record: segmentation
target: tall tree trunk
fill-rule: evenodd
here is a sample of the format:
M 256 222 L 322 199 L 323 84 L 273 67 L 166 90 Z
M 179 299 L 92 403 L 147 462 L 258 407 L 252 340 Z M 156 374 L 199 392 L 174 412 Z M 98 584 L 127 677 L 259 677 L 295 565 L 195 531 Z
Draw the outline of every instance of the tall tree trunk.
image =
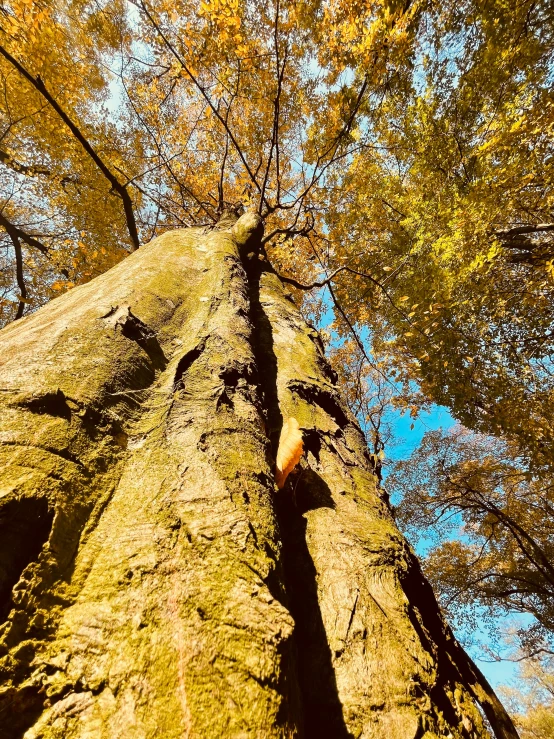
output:
M 373 471 L 362 434 L 339 397 L 317 333 L 306 324 L 277 277 L 265 269 L 257 251 L 262 227 L 257 217 L 248 213 L 236 222 L 221 221 L 217 230 L 191 229 L 167 233 L 87 285 L 75 289 L 1 332 L 0 625 L 0 738 L 9 739 L 109 739 L 257 737 L 471 738 L 489 736 L 474 700 L 479 702 L 498 738 L 517 737 L 510 720 L 489 687 L 442 622 L 436 602 L 395 522 Z M 281 424 L 289 416 L 300 421 L 307 454 L 279 493 L 272 473 Z

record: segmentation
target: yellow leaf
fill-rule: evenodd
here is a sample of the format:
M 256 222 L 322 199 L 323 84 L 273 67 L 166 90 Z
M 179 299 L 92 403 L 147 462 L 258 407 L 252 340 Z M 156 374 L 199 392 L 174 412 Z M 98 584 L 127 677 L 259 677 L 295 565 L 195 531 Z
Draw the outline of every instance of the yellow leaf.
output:
M 298 463 L 303 453 L 302 433 L 297 420 L 293 418 L 289 418 L 283 425 L 280 437 L 277 455 L 275 480 L 279 489 L 283 488 L 287 478 L 290 473 Z

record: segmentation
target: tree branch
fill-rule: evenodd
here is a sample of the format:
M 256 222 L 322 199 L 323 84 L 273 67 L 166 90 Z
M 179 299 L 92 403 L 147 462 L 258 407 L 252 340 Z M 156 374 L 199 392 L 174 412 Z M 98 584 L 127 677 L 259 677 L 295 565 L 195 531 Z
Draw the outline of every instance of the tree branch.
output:
M 78 127 L 69 117 L 49 92 L 40 76 L 35 77 L 3 47 L 0 44 L 0 52 L 18 71 L 48 102 L 64 122 L 108 181 L 113 189 L 122 200 L 128 229 L 134 251 L 139 248 L 139 238 L 131 199 L 125 186 L 121 184 L 92 146 Z
M 369 83 L 369 73 L 366 73 L 355 103 L 347 120 L 335 138 L 323 152 L 317 158 L 310 181 L 293 202 L 285 206 L 278 202 L 273 210 L 278 208 L 285 209 L 292 209 L 307 196 L 312 188 L 321 178 L 326 170 L 336 161 L 335 156 L 342 140 L 350 131 L 360 107 L 366 90 Z M 322 161 L 330 155 L 329 159 L 322 167 L 318 174 L 318 169 Z
M 250 178 L 257 190 L 261 193 L 261 188 L 248 163 L 243 152 L 230 128 L 207 93 L 205 89 L 189 68 L 185 61 L 175 48 L 171 43 L 159 25 L 154 19 L 143 1 L 135 2 L 135 0 L 130 0 L 135 6 L 145 14 L 154 28 L 160 36 L 171 53 L 179 63 L 184 71 L 206 101 L 208 105 L 225 130 Z M 269 209 L 269 204 L 264 199 L 265 204 Z
M 17 236 L 10 234 L 15 253 L 16 265 L 16 278 L 20 293 L 20 297 L 16 315 L 14 320 L 17 320 L 23 316 L 27 297 L 27 293 L 23 271 L 23 261 L 21 245 Z
M 554 231 L 554 223 L 543 223 L 533 225 L 514 227 L 510 229 L 493 231 L 492 234 L 501 238 L 507 239 L 511 239 L 516 236 L 530 234 L 545 232 Z
M 271 145 L 260 196 L 259 213 L 262 214 L 262 209 L 265 199 L 265 192 L 269 177 L 274 151 L 275 149 L 276 163 L 277 195 L 275 203 L 279 203 L 280 178 L 279 169 L 280 164 L 279 159 L 279 144 L 278 140 L 279 132 L 280 102 L 283 80 L 287 59 L 287 48 L 285 47 L 284 57 L 282 67 L 280 67 L 279 45 L 278 41 L 279 19 L 279 13 L 280 7 L 279 0 L 277 0 L 276 7 L 274 30 L 274 39 L 276 59 L 277 83 L 277 89 L 274 101 L 274 110 Z
M 22 317 L 25 308 L 27 293 L 23 271 L 23 259 L 19 233 L 23 233 L 0 214 L 0 223 L 5 229 L 11 239 L 15 254 L 16 268 L 16 279 L 20 293 L 18 306 L 14 321 Z
M 293 278 L 287 277 L 279 274 L 280 279 L 284 282 L 292 285 L 298 289 L 305 290 L 309 290 L 329 286 L 336 276 L 343 271 L 363 277 L 377 286 L 384 294 L 388 301 L 397 312 L 409 323 L 410 327 L 422 335 L 425 340 L 431 342 L 430 337 L 423 332 L 419 327 L 415 326 L 406 313 L 394 303 L 392 298 L 386 289 L 380 282 L 370 275 L 346 266 L 342 266 L 337 269 L 330 275 L 323 280 L 318 281 L 308 284 L 301 283 Z M 280 232 L 287 232 L 286 228 L 272 232 L 264 241 L 264 242 L 270 237 Z
M 301 211 L 299 210 L 292 226 L 283 228 L 276 228 L 263 238 L 261 243 L 263 247 L 264 245 L 277 235 L 284 234 L 291 236 L 301 235 L 305 236 L 313 229 L 314 225 L 313 216 L 308 220 L 305 225 L 298 229 L 295 228 L 297 222 Z M 302 288 L 299 282 L 296 286 L 300 289 L 312 289 L 309 287 Z M 313 288 L 319 286 L 314 284 Z M 287 278 L 281 278 L 286 281 Z
M 156 136 L 144 118 L 139 112 L 129 92 L 123 76 L 123 71 L 118 75 L 129 102 L 140 123 L 145 129 L 154 143 L 160 160 L 171 176 L 177 185 L 181 196 L 181 206 L 191 218 L 194 225 L 196 220 L 185 205 L 184 193 L 194 200 L 199 206 L 212 220 L 216 220 L 204 203 L 202 203 L 190 189 L 184 185 L 176 175 L 171 165 L 171 160 L 178 155 L 174 155 L 168 159 L 165 155 L 162 148 L 159 143 Z M 153 199 L 151 195 L 137 185 L 135 181 L 145 176 L 145 172 L 128 180 L 127 175 L 118 167 L 115 167 L 119 172 L 126 177 L 126 181 L 125 186 L 130 185 L 134 186 L 138 191 L 150 198 Z M 159 202 L 153 201 L 160 207 L 165 210 Z M 196 129 L 197 120 L 192 130 Z M 185 150 L 183 148 L 179 155 Z
M 328 285 L 336 276 L 338 274 L 343 271 L 348 271 L 348 267 L 342 266 L 337 269 L 324 279 L 307 284 L 301 283 L 293 278 L 278 274 L 279 278 L 284 282 L 302 290 L 310 290 L 320 288 Z M 285 229 L 275 230 L 285 232 Z
M 40 175 L 51 176 L 52 173 L 50 169 L 39 165 L 29 165 L 23 164 L 15 160 L 11 155 L 0 149 L 0 162 L 19 174 L 27 175 L 29 176 Z
M 14 245 L 16 239 L 18 243 L 22 242 L 40 251 L 43 255 L 49 259 L 51 258 L 51 249 L 40 241 L 33 235 L 28 233 L 8 220 L 0 211 L 0 226 L 3 227 L 10 237 Z M 64 277 L 69 278 L 69 273 L 67 269 L 61 268 L 56 265 L 56 268 Z
M 10 221 L 0 212 L 0 224 L 5 230 L 13 241 L 14 238 L 23 242 L 37 249 L 46 256 L 50 254 L 50 249 L 33 236 L 24 231 Z

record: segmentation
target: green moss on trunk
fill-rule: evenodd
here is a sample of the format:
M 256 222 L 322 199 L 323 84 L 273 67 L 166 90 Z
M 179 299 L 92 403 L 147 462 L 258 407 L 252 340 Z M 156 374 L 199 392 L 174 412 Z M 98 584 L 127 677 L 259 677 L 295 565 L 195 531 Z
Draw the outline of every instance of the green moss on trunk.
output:
M 212 230 L 190 229 L 165 234 L 86 286 L 77 288 L 1 332 L 0 401 L 0 529 L 9 545 L 0 548 L 0 715 L 3 719 L 2 739 L 108 739 L 256 737 L 475 737 L 487 735 L 473 701 L 472 678 L 456 666 L 455 646 L 413 556 L 396 527 L 372 469 L 361 432 L 341 402 L 315 333 L 306 325 L 277 278 L 260 270 L 256 249 L 263 226 L 250 214 Z M 282 420 L 293 415 L 304 429 L 307 457 L 279 494 L 272 478 L 275 447 Z

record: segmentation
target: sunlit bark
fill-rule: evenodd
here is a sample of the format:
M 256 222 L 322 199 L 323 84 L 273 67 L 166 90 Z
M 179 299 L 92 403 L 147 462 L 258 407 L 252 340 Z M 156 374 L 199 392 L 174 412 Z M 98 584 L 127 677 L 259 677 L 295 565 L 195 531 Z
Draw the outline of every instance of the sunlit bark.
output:
M 362 434 L 342 402 L 316 331 L 307 325 L 277 277 L 266 270 L 257 250 L 262 224 L 249 213 L 237 221 L 223 219 L 216 230 L 190 229 L 166 233 L 87 285 L 77 288 L 1 332 L 1 367 L 0 630 L 1 650 L 0 736 L 10 739 L 181 737 L 377 737 L 397 739 L 489 736 L 473 700 L 479 701 L 499 737 L 517 736 L 507 715 L 443 623 L 431 591 L 397 528 L 373 470 Z M 292 417 L 299 421 L 307 454 L 279 492 L 274 481 L 276 446 L 283 421 Z

